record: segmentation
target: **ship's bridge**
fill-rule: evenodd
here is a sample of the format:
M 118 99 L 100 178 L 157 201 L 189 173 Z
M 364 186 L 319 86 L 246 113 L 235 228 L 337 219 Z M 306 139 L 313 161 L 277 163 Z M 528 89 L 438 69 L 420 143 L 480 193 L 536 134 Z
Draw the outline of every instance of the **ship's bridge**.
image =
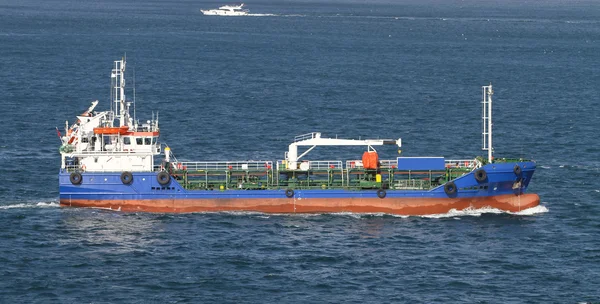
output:
M 158 142 L 159 132 L 129 132 L 124 134 L 122 138 L 123 142 L 123 151 L 147 152 L 151 152 L 156 149 L 156 146 Z

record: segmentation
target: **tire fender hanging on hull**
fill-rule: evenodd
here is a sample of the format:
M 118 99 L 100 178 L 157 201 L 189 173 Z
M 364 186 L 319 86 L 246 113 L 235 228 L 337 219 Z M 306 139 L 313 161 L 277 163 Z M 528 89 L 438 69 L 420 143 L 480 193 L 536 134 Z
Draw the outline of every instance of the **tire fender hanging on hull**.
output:
M 451 197 L 456 195 L 457 191 L 457 188 L 454 182 L 450 181 L 444 185 L 444 191 L 447 195 Z

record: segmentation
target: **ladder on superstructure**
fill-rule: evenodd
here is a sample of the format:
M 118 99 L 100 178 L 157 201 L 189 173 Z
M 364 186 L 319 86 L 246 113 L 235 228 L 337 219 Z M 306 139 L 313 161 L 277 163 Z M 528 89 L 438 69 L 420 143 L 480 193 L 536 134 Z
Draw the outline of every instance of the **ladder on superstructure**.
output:
M 491 82 L 489 86 L 482 86 L 482 146 L 482 150 L 488 150 L 488 163 L 492 163 L 493 159 L 492 134 L 492 98 L 493 92 Z

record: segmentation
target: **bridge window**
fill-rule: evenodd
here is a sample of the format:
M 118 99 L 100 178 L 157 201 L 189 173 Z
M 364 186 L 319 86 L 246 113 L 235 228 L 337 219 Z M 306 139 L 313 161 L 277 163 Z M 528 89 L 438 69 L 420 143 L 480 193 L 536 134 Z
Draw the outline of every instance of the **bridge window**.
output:
M 150 145 L 151 143 L 151 138 L 147 138 L 149 137 L 145 138 L 144 139 L 144 144 L 146 145 Z
M 157 137 L 153 137 L 152 139 L 152 143 L 153 145 L 156 144 L 157 140 Z
M 141 138 L 136 138 L 136 144 L 138 145 L 142 145 L 143 143 L 143 139 Z
M 123 140 L 125 145 L 130 145 L 131 143 L 131 138 L 129 137 L 124 137 L 124 138 Z

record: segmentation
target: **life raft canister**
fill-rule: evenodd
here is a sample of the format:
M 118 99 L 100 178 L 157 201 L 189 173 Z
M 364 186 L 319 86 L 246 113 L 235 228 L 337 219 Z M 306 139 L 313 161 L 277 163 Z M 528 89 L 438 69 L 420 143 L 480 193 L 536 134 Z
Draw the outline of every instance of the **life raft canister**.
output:
M 378 155 L 376 151 L 365 151 L 363 154 L 362 158 L 363 166 L 364 169 L 378 169 L 379 165 Z

